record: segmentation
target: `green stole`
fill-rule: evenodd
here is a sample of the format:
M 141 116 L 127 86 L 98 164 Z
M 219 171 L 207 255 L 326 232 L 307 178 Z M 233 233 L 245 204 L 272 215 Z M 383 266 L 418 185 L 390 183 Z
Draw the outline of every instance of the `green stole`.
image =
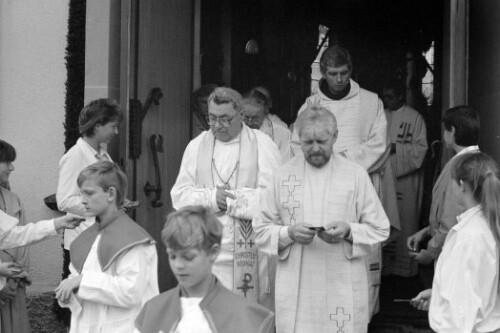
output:
M 229 216 L 235 225 L 234 230 L 234 247 L 233 272 L 233 292 L 257 302 L 259 293 L 258 256 L 258 251 L 255 245 L 255 233 L 252 226 L 252 221 Z M 258 163 L 258 143 L 255 133 L 250 129 L 246 125 L 242 124 L 242 129 L 240 133 L 240 153 L 238 170 L 236 170 L 236 184 L 235 188 L 230 190 L 236 190 L 240 188 L 257 188 L 258 174 L 259 170 Z M 212 162 L 214 152 L 215 138 L 211 130 L 205 132 L 198 150 L 197 160 L 196 185 L 205 188 L 215 188 L 214 177 L 213 163 Z

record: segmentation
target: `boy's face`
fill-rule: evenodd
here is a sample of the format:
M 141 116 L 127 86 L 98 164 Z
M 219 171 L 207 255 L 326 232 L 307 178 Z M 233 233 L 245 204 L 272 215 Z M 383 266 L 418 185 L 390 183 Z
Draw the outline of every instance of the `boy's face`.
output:
M 88 216 L 99 216 L 103 215 L 114 201 L 114 195 L 110 188 L 108 191 L 104 191 L 102 187 L 98 185 L 95 178 L 89 178 L 84 181 L 81 186 L 80 189 L 82 196 L 82 203 L 84 206 Z
M 192 248 L 181 250 L 173 250 L 167 246 L 167 252 L 169 259 L 170 266 L 180 285 L 186 288 L 194 288 L 204 281 L 207 278 L 211 277 L 212 266 L 217 255 L 210 254 L 204 250 L 196 248 Z
M 95 128 L 95 136 L 99 142 L 100 143 L 109 143 L 113 137 L 117 135 L 118 133 L 118 128 L 119 124 L 118 121 L 111 121 L 103 125 L 98 124 Z

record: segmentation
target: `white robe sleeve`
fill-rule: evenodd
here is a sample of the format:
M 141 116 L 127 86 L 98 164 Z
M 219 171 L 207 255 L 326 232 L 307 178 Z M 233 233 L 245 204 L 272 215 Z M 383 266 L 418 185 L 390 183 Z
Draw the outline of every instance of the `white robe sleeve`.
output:
M 373 251 L 376 245 L 384 241 L 388 238 L 390 229 L 390 224 L 388 219 L 370 179 L 367 173 L 362 170 L 357 178 L 357 196 L 355 206 L 358 223 L 350 223 L 353 243 L 343 242 L 346 255 L 349 259 L 368 255 Z
M 280 217 L 279 206 L 279 199 L 276 195 L 277 191 L 277 181 L 275 180 L 273 186 L 268 187 L 261 198 L 260 209 L 253 220 L 253 227 L 256 233 L 256 243 L 259 249 L 259 250 L 272 256 L 279 256 L 280 260 L 284 260 L 288 257 L 290 250 L 290 246 L 284 246 L 280 249 L 280 233 L 289 226 L 284 225 Z M 291 245 L 285 240 L 283 240 L 282 244 Z
M 488 316 L 492 305 L 496 303 L 494 299 L 499 296 L 492 290 L 497 290 L 498 278 L 498 263 L 495 257 L 494 249 L 490 251 L 485 250 L 484 244 L 474 236 L 468 239 L 461 238 L 460 249 L 455 247 L 454 251 L 448 252 L 439 274 L 439 288 L 433 288 L 429 318 L 431 327 L 438 333 L 475 332 L 479 317 Z M 439 289 L 439 295 L 435 294 Z
M 377 113 L 376 118 L 370 129 L 368 136 L 361 144 L 355 145 L 343 152 L 348 159 L 362 166 L 365 170 L 369 170 L 371 166 L 375 164 L 384 153 L 387 147 L 387 123 L 382 101 L 378 98 Z M 359 121 L 363 121 L 361 118 Z
M 199 205 L 211 208 L 215 212 L 220 211 L 216 201 L 216 188 L 205 188 L 197 187 L 196 182 L 196 173 L 198 148 L 201 141 L 199 137 L 189 143 L 185 151 L 177 179 L 171 191 L 172 206 L 177 209 L 190 205 Z
M 253 219 L 258 213 L 260 208 L 259 205 L 262 194 L 272 183 L 272 178 L 275 171 L 281 163 L 281 155 L 279 150 L 275 143 L 264 133 L 256 131 L 259 151 L 258 156 L 258 163 L 259 171 L 258 175 L 257 188 L 245 188 L 234 191 L 228 191 L 236 194 L 236 200 L 228 198 L 227 200 L 228 204 L 227 214 L 233 217 L 241 219 Z
M 142 302 L 144 293 L 147 288 L 149 279 L 145 277 L 150 275 L 152 271 L 151 267 L 156 267 L 157 263 L 156 247 L 153 245 L 138 245 L 129 250 L 116 259 L 116 271 L 112 274 L 99 271 L 95 271 L 88 273 L 84 273 L 77 293 L 78 298 L 93 302 L 110 306 L 125 307 L 131 307 Z
M 0 250 L 5 250 L 12 249 L 36 243 L 46 238 L 57 235 L 54 225 L 54 220 L 44 220 L 36 223 L 32 223 L 22 226 L 15 226 L 4 233 L 0 235 Z
M 396 143 L 395 161 L 391 164 L 394 166 L 394 173 L 396 177 L 401 177 L 409 174 L 421 168 L 423 162 L 427 151 L 427 137 L 425 123 L 422 117 L 418 113 L 416 119 L 412 126 L 414 126 L 413 133 L 413 138 L 411 143 Z
M 77 184 L 77 179 L 79 174 L 87 164 L 78 154 L 73 154 L 69 155 L 67 154 L 61 158 L 59 165 L 59 176 L 56 195 L 56 198 L 59 210 L 81 216 L 85 216 L 86 214 L 85 208 L 81 202 L 81 198 L 79 194 L 79 188 Z

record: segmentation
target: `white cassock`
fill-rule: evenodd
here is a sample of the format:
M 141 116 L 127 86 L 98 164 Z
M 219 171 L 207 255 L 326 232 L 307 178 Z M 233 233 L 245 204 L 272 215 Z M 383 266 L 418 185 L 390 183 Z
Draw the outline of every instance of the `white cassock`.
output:
M 135 326 L 134 322 L 142 307 L 148 300 L 158 295 L 157 272 L 157 256 L 155 244 L 146 244 L 137 245 L 121 253 L 113 262 L 107 270 L 103 272 L 98 256 L 98 248 L 101 235 L 98 235 L 92 245 L 87 257 L 81 273 L 83 276 L 77 293 L 72 295 L 70 304 L 59 304 L 64 307 L 69 307 L 72 313 L 70 333 L 103 333 L 107 332 L 120 333 L 134 333 Z M 68 279 L 74 278 L 80 275 L 71 263 L 70 268 L 71 274 Z
M 281 153 L 282 164 L 286 162 L 291 158 L 291 150 L 290 146 L 291 140 L 291 133 L 289 129 L 276 121 L 268 115 L 264 119 L 264 120 L 259 130 L 263 132 L 269 136 L 278 147 Z
M 372 168 L 379 164 L 384 157 L 384 153 L 387 148 L 387 124 L 382 102 L 376 94 L 361 88 L 352 78 L 350 82 L 351 89 L 345 97 L 339 100 L 334 100 L 325 95 L 320 89 L 313 95 L 308 98 L 297 114 L 299 114 L 309 106 L 314 105 L 319 105 L 326 108 L 336 117 L 338 130 L 338 138 L 333 148 L 335 152 L 342 152 L 350 160 L 358 164 L 368 171 L 380 198 L 383 187 L 379 165 L 372 173 Z M 381 268 L 381 248 L 377 247 L 367 261 L 367 268 L 370 273 L 370 301 L 371 315 L 377 313 L 379 308 L 378 295 L 380 286 Z M 297 130 L 293 130 L 291 147 L 293 156 L 301 152 L 300 143 Z M 394 221 L 396 228 L 400 221 Z
M 385 110 L 388 124 L 388 134 L 390 142 L 396 145 L 396 152 L 390 155 L 392 170 L 396 179 L 396 191 L 401 227 L 398 239 L 384 247 L 384 265 L 383 270 L 384 274 L 394 274 L 410 278 L 418 273 L 418 264 L 408 252 L 407 239 L 419 230 L 420 213 L 422 200 L 424 175 L 422 167 L 427 151 L 426 125 L 423 118 L 416 110 L 404 104 L 400 109 L 393 111 Z
M 214 140 L 213 147 L 213 154 L 203 166 L 200 160 L 200 155 L 205 155 L 207 148 L 200 149 L 200 145 L 204 147 L 207 136 L 213 137 L 210 131 L 204 132 L 190 142 L 186 148 L 177 180 L 171 191 L 172 203 L 175 209 L 190 205 L 201 205 L 212 209 L 217 215 L 224 228 L 220 254 L 213 267 L 213 272 L 225 287 L 237 293 L 242 287 L 235 277 L 235 248 L 243 246 L 250 248 L 256 248 L 245 239 L 241 244 L 235 240 L 235 231 L 240 232 L 239 222 L 243 220 L 252 220 L 259 209 L 259 202 L 262 191 L 269 186 L 275 169 L 280 165 L 280 153 L 277 147 L 266 134 L 249 128 L 243 124 L 243 128 L 239 135 L 229 142 Z M 272 294 L 272 288 L 274 281 L 275 260 L 258 253 L 259 303 L 271 309 L 274 309 L 274 298 Z M 240 163 L 249 147 L 244 147 L 240 144 L 242 133 L 250 135 L 256 139 L 258 160 L 250 167 L 252 161 Z M 237 196 L 237 200 L 228 199 L 228 208 L 227 212 L 221 212 L 216 201 L 217 186 L 224 186 L 225 182 L 230 187 L 229 191 Z M 252 173 L 256 173 L 256 185 L 252 188 L 244 185 L 242 179 Z
M 366 269 L 366 256 L 370 254 L 374 248 L 388 237 L 390 227 L 388 219 L 367 173 L 358 165 L 334 153 L 327 165 L 319 169 L 309 165 L 302 154 L 296 156 L 276 171 L 273 186 L 268 188 L 261 202 L 261 212 L 254 220 L 254 228 L 257 234 L 257 244 L 261 250 L 273 255 L 280 255 L 276 279 L 276 318 L 277 332 L 342 332 L 361 333 L 367 331 L 369 319 L 368 290 L 368 273 Z M 350 222 L 353 244 L 346 241 L 330 244 L 316 237 L 311 244 L 305 245 L 294 243 L 288 238 L 287 227 L 299 223 L 328 227 L 334 221 Z
M 480 205 L 469 209 L 457 217 L 458 222 L 449 232 L 435 270 L 430 303 L 429 316 L 430 327 L 435 331 L 442 333 L 470 332 L 474 333 L 485 332 L 500 332 L 499 268 L 499 248 L 492 233 L 488 222 L 482 212 Z

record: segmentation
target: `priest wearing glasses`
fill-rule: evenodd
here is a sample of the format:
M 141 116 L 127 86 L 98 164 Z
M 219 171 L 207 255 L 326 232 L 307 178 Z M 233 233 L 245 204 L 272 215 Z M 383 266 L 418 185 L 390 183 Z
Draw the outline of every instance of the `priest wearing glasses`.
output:
M 210 129 L 202 133 L 190 142 L 185 150 L 178 177 L 171 191 L 172 203 L 175 209 L 190 205 L 202 205 L 210 208 L 215 212 L 224 228 L 220 254 L 213 267 L 213 272 L 225 287 L 242 296 L 266 306 L 272 310 L 274 306 L 274 277 L 277 259 L 259 252 L 255 244 L 255 234 L 252 227 L 252 220 L 259 210 L 260 197 L 265 189 L 271 184 L 272 175 L 281 162 L 280 152 L 276 145 L 265 133 L 247 127 L 242 121 L 242 96 L 231 88 L 221 87 L 215 89 L 208 99 L 208 108 Z

